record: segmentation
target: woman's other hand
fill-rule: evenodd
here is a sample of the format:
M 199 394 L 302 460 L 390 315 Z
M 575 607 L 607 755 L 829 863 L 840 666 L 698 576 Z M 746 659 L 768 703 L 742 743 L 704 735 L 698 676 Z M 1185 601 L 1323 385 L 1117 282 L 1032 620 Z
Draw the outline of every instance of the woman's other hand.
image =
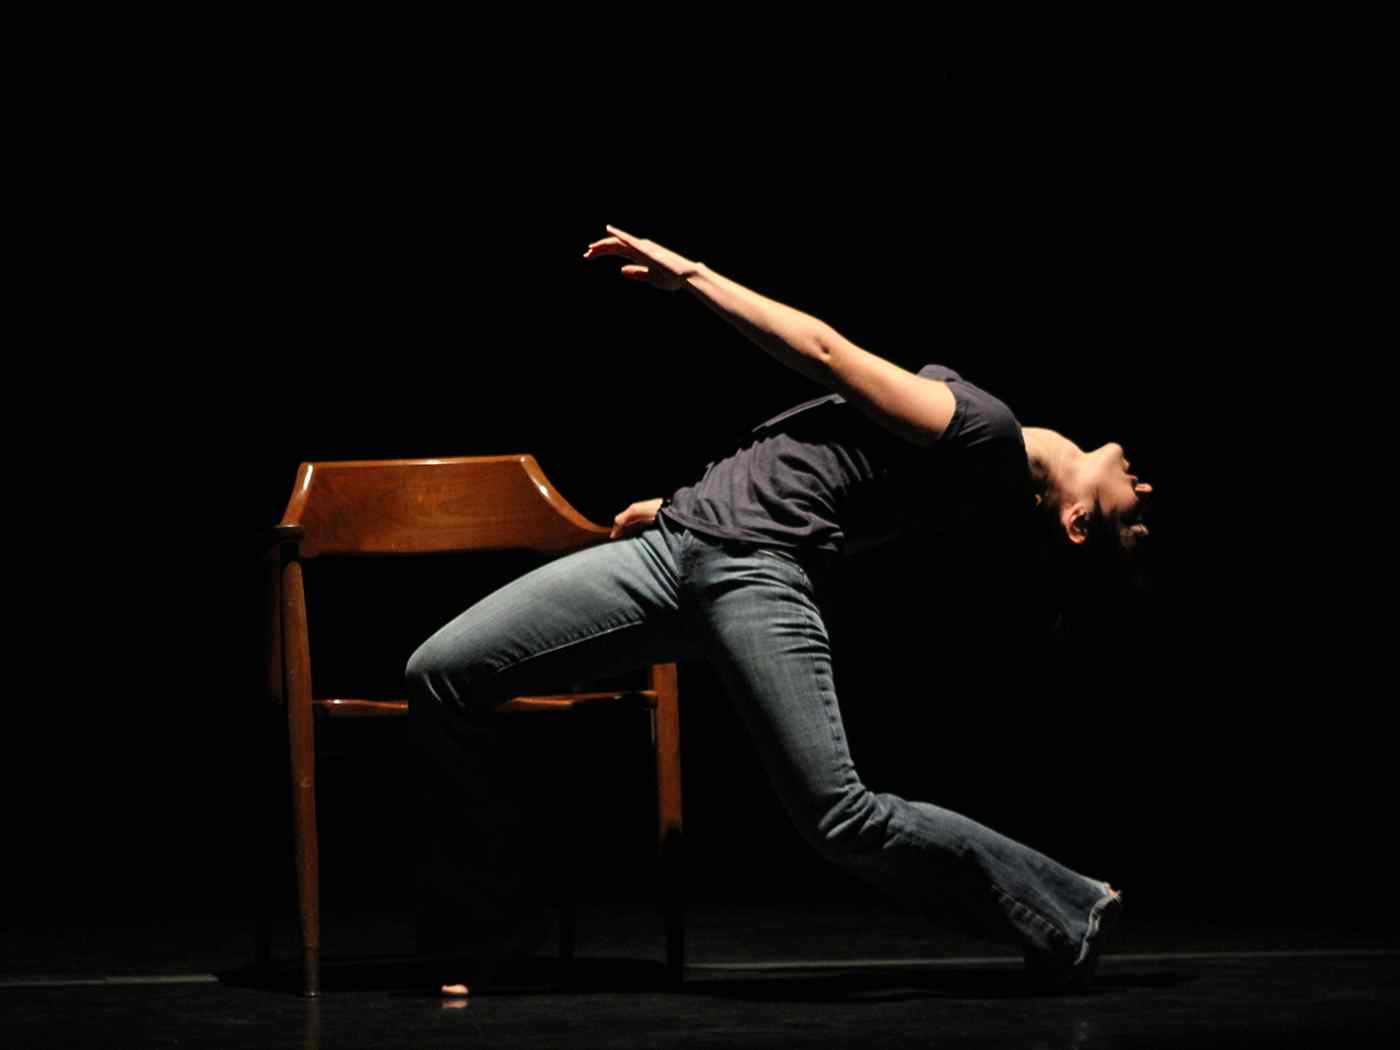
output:
M 698 270 L 699 264 L 646 239 L 635 237 L 611 225 L 605 225 L 611 236 L 590 243 L 583 256 L 584 260 L 615 254 L 631 261 L 622 267 L 620 272 L 629 277 L 642 280 L 662 290 L 675 291 L 684 286 L 686 278 Z
M 632 504 L 615 517 L 610 539 L 625 538 L 644 529 L 654 522 L 663 501 L 662 497 Z

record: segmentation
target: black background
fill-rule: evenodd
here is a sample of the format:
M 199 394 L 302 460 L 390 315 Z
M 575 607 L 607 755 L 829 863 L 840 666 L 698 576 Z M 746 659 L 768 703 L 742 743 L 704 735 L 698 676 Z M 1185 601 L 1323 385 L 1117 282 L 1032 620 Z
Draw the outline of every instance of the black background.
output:
M 530 452 L 579 511 L 603 524 L 630 502 L 673 492 L 757 421 L 820 391 L 758 351 L 690 295 L 658 293 L 580 255 L 613 222 L 828 322 L 861 346 L 910 368 L 938 360 L 1006 400 L 1023 424 L 1057 428 L 1087 449 L 1115 440 L 1157 491 L 1147 591 L 1106 595 L 1103 615 L 1052 654 L 1007 640 L 959 552 L 873 551 L 851 567 L 830 620 L 842 706 L 856 762 L 868 785 L 956 809 L 1126 890 L 1144 915 L 1325 916 L 1377 872 L 1384 744 L 1362 659 L 1380 637 L 1332 587 L 1368 549 L 1356 529 L 1319 531 L 1316 441 L 1333 399 L 1307 381 L 1330 362 L 1313 301 L 1298 293 L 1284 247 L 1305 221 L 1284 206 L 1298 182 L 1286 125 L 1308 91 L 1264 74 L 1221 78 L 1159 58 L 1071 72 L 1048 64 L 993 72 L 935 68 L 854 84 L 832 75 L 754 85 L 625 65 L 550 77 L 326 47 L 310 53 L 188 59 L 120 70 L 120 87 L 51 85 L 60 101 L 30 161 L 49 183 L 29 217 L 50 231 L 32 260 L 46 323 L 28 342 L 41 406 L 23 462 L 37 490 L 13 547 L 32 628 L 16 653 L 8 876 L 29 921 L 64 914 L 111 920 L 251 913 L 260 848 L 284 834 L 286 795 L 262 690 L 262 546 L 302 461 Z M 811 855 L 785 822 L 735 714 L 706 667 L 684 665 L 681 677 L 689 890 L 696 901 L 845 903 L 873 893 Z M 416 643 L 510 571 L 367 561 L 309 568 L 318 693 L 361 679 L 388 695 Z M 366 762 L 332 757 L 322 766 L 323 892 L 331 910 L 411 908 L 413 769 L 398 728 L 351 726 L 345 742 L 379 733 L 385 746 Z M 640 724 L 573 735 L 546 728 L 521 754 L 591 813 L 598 844 L 580 870 L 601 899 L 648 892 L 650 797 Z

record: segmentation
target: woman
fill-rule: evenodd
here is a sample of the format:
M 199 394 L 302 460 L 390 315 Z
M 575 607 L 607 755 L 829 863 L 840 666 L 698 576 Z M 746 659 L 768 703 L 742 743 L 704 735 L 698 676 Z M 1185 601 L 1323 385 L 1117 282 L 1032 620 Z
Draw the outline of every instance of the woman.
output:
M 858 347 L 820 320 L 756 293 L 660 245 L 608 225 L 608 235 L 590 244 L 583 258 L 621 257 L 621 273 L 666 291 L 687 289 L 766 352 L 831 391 L 763 423 L 737 452 L 708 466 L 702 479 L 667 498 L 634 503 L 615 518 L 611 541 L 550 562 L 485 598 L 431 636 L 406 666 L 416 734 L 437 767 L 472 792 L 486 789 L 472 778 L 472 715 L 506 698 L 566 680 L 614 674 L 651 663 L 702 659 L 714 666 L 758 748 L 766 773 L 799 832 L 817 851 L 934 920 L 1020 946 L 1030 969 L 1055 987 L 1083 987 L 1092 977 L 1102 945 L 1122 906 L 1120 893 L 963 816 L 936 806 L 866 789 L 851 762 L 833 683 L 829 644 L 819 601 L 834 558 L 936 524 L 940 518 L 973 516 L 1013 550 L 1036 550 L 1048 523 L 1062 548 L 1129 554 L 1147 530 L 1138 519 L 1151 487 L 1138 481 L 1116 443 L 1087 453 L 1054 431 L 1020 427 L 1004 403 L 938 364 L 913 373 Z

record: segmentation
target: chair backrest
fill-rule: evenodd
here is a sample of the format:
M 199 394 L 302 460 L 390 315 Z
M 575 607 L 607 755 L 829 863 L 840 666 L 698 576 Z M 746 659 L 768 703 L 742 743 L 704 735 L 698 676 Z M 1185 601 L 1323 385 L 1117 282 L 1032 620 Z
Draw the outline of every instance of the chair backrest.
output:
M 433 459 L 309 462 L 300 466 L 294 490 L 277 532 L 284 539 L 297 539 L 301 558 L 323 554 L 409 554 L 479 550 L 522 550 L 559 554 L 606 540 L 610 531 L 585 519 L 554 489 L 531 454 Z

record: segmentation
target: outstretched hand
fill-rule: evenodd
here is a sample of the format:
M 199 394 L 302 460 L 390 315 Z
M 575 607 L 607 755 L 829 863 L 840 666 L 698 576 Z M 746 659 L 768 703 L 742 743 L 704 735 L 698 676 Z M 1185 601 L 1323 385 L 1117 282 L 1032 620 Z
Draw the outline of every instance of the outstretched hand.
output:
M 582 258 L 589 259 L 610 255 L 620 256 L 631 261 L 619 271 L 630 278 L 642 280 L 662 290 L 675 291 L 684 286 L 685 279 L 698 269 L 698 264 L 649 240 L 635 237 L 611 225 L 606 225 L 609 236 L 589 244 Z

